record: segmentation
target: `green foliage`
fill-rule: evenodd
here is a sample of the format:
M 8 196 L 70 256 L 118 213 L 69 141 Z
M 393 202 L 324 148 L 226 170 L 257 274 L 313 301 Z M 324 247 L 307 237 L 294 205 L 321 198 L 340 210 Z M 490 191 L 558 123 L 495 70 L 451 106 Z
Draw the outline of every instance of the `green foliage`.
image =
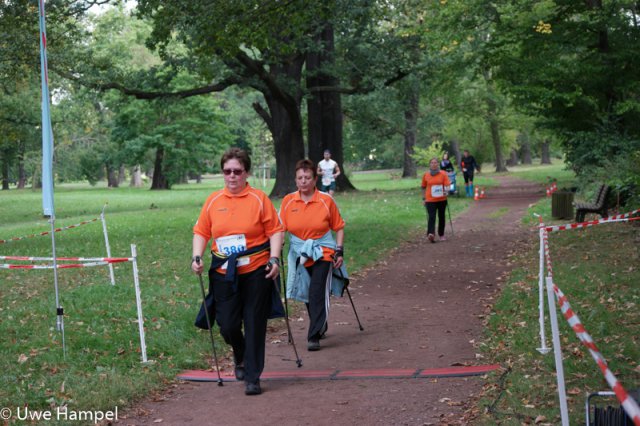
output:
M 636 209 L 640 204 L 640 148 L 633 151 L 622 152 L 604 160 L 601 167 L 594 167 L 591 174 L 583 182 L 582 187 L 594 187 L 604 182 L 612 187 L 612 201 L 611 205 L 615 205 L 619 202 L 622 208 L 631 209 Z
M 432 158 L 441 159 L 444 152 L 441 142 L 435 141 L 427 148 L 416 148 L 413 157 L 417 164 L 424 167 L 428 167 L 429 163 Z

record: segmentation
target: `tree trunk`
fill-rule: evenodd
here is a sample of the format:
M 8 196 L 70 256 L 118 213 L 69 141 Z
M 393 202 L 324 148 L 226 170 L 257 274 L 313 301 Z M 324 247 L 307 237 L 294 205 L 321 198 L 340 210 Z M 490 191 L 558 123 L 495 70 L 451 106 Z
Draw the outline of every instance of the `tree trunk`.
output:
M 329 148 L 333 160 L 337 162 L 342 172 L 336 180 L 336 187 L 337 191 L 351 190 L 355 189 L 345 173 L 343 150 L 343 120 L 341 102 L 341 94 L 337 92 L 316 92 L 307 101 L 308 153 L 309 158 L 317 164 L 323 157 L 324 150 Z M 306 58 L 307 80 L 307 87 L 339 86 L 339 80 L 328 73 L 323 72 L 323 67 L 331 67 L 334 62 L 334 32 L 331 24 L 326 24 L 323 29 L 317 37 L 323 47 L 323 51 L 308 53 Z
M 120 165 L 118 173 L 118 183 L 119 185 L 125 182 L 126 178 L 126 172 L 125 167 L 124 165 Z
M 453 139 L 450 141 L 452 152 L 449 153 L 449 158 L 452 163 L 455 166 L 459 167 L 460 162 L 462 157 L 461 155 L 459 143 L 457 139 Z M 451 158 L 454 155 L 455 159 Z
M 116 188 L 119 186 L 118 181 L 118 176 L 117 176 L 115 168 L 112 166 L 108 165 L 106 166 L 107 178 L 107 186 L 110 188 Z
M 270 195 L 276 197 L 282 197 L 291 192 L 296 191 L 295 180 L 295 165 L 297 161 L 304 158 L 304 149 L 302 123 L 301 115 L 299 109 L 297 115 L 291 116 L 283 105 L 270 96 L 265 95 L 265 99 L 269 107 L 269 111 L 270 129 L 272 134 L 276 156 L 276 175 L 274 187 Z
M 408 93 L 406 93 L 406 103 L 404 112 L 405 124 L 404 139 L 403 170 L 402 177 L 416 178 L 417 174 L 417 168 L 413 157 L 417 136 L 417 123 L 419 111 L 419 88 L 417 82 L 413 81 L 408 87 Z
M 531 149 L 531 145 L 528 138 L 522 142 L 521 147 L 521 160 L 522 164 L 531 165 L 532 163 Z
M 498 105 L 494 97 L 496 94 L 494 87 L 490 68 L 483 69 L 483 75 L 488 93 L 486 98 L 487 110 L 486 120 L 488 122 L 491 134 L 492 144 L 494 149 L 495 157 L 496 172 L 507 172 L 508 170 L 505 164 L 502 151 L 502 145 L 500 135 L 498 112 Z
M 517 166 L 518 162 L 518 154 L 516 150 L 512 148 L 511 151 L 509 160 L 507 162 L 507 166 L 511 167 L 516 166 Z
M 541 164 L 551 164 L 550 149 L 550 141 L 545 139 L 541 145 Z
M 272 135 L 276 162 L 276 176 L 274 185 L 270 196 L 281 197 L 296 190 L 295 181 L 295 163 L 299 160 L 304 158 L 304 146 L 301 110 L 301 103 L 302 95 L 298 88 L 293 94 L 286 91 L 280 80 L 287 80 L 287 87 L 300 87 L 304 57 L 300 55 L 292 58 L 283 64 L 272 64 L 267 72 L 259 68 L 258 73 L 266 87 L 262 92 L 268 107 L 268 112 L 257 102 L 253 104 L 255 110 L 265 122 Z
M 10 163 L 8 156 L 3 156 L 2 159 L 2 190 L 9 190 L 9 161 Z
M 158 147 L 156 150 L 156 154 L 154 164 L 153 178 L 152 181 L 151 190 L 163 190 L 170 189 L 170 185 L 163 172 L 164 147 Z
M 42 181 L 40 173 L 40 168 L 38 167 L 34 167 L 33 175 L 32 180 L 32 189 L 41 189 L 42 187 Z
M 24 163 L 24 146 L 22 143 L 18 155 L 18 176 L 17 189 L 25 189 L 27 180 L 26 173 Z
M 131 175 L 130 187 L 134 187 L 137 188 L 142 187 L 142 183 L 141 170 L 140 165 L 137 165 L 133 167 Z
M 489 125 L 491 133 L 492 144 L 494 148 L 495 156 L 495 160 L 496 172 L 507 172 L 508 170 L 506 166 L 503 158 L 499 128 L 499 124 L 496 115 L 496 106 L 493 100 L 489 99 L 487 102 L 489 105 L 489 113 L 487 118 L 489 122 Z

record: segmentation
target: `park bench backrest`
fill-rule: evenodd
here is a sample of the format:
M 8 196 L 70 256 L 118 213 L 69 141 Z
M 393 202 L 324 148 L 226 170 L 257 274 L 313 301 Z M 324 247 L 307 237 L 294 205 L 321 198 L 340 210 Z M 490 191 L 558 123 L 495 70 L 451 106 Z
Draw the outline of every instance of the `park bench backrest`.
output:
M 600 187 L 598 195 L 595 202 L 595 205 L 599 207 L 604 207 L 606 203 L 610 190 L 610 188 L 607 184 L 602 184 Z

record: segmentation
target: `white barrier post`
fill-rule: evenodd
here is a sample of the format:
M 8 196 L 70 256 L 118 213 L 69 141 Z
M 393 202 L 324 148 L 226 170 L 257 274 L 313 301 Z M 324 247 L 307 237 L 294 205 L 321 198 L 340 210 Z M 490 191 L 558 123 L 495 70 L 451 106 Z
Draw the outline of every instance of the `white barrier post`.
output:
M 108 204 L 104 204 L 100 217 L 101 219 L 103 230 L 107 255 L 108 258 L 111 258 L 111 254 L 110 247 L 107 230 L 106 222 L 104 212 Z M 115 285 L 114 268 L 110 262 L 108 266 L 110 275 L 111 285 Z
M 540 239 L 539 262 L 539 320 L 540 334 L 541 346 L 537 349 L 542 355 L 549 353 L 550 349 L 546 345 L 545 329 L 544 306 L 544 230 L 541 228 L 539 233 Z
M 133 269 L 134 283 L 136 299 L 137 310 L 139 331 L 140 339 L 142 362 L 146 364 L 147 360 L 146 347 L 144 329 L 144 321 L 142 311 L 141 296 L 140 292 L 138 271 L 137 262 L 137 252 L 135 244 L 131 244 L 131 250 L 133 261 L 132 260 Z
M 553 282 L 552 277 L 546 277 L 546 285 L 552 335 L 553 347 L 556 368 L 557 384 L 560 407 L 562 426 L 569 426 L 569 420 L 567 403 L 565 387 L 565 383 L 563 365 L 559 332 L 556 307 L 555 304 L 555 297 L 553 289 Z

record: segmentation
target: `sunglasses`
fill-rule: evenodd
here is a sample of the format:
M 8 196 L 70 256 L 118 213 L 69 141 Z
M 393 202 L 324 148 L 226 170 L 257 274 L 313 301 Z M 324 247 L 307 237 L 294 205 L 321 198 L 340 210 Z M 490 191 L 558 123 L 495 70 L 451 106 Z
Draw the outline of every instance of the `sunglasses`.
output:
M 236 175 L 234 176 L 238 176 L 242 175 L 243 172 L 244 174 L 244 170 L 240 169 L 223 169 L 222 171 L 224 175 L 228 176 L 232 174 Z

